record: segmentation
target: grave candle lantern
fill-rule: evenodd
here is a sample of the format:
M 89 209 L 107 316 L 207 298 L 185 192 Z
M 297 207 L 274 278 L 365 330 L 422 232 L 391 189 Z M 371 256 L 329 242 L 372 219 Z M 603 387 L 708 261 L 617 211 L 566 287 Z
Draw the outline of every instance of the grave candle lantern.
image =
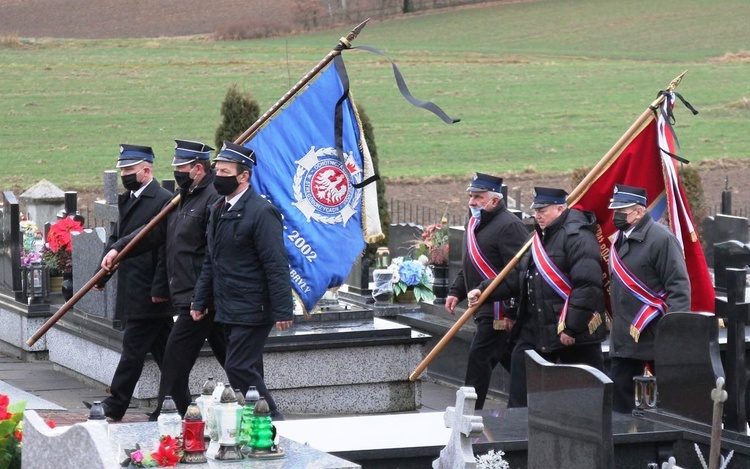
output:
M 202 419 L 201 413 L 197 403 L 193 400 L 185 413 L 185 417 L 182 423 L 182 428 L 184 452 L 180 462 L 191 464 L 204 463 L 207 461 L 205 455 L 206 448 L 205 444 L 204 435 L 205 422 Z
M 213 408 L 218 434 L 219 449 L 216 456 L 216 460 L 234 460 L 243 459 L 238 440 L 239 422 L 241 418 L 241 413 L 242 407 L 237 404 L 235 393 L 231 387 L 227 386 L 222 393 L 220 403 Z

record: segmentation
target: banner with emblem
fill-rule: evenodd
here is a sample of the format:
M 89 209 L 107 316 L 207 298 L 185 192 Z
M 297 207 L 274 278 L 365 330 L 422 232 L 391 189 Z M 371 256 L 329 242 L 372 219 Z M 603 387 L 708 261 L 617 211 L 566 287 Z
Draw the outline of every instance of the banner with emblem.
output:
M 244 145 L 256 151 L 257 163 L 251 180 L 254 190 L 271 201 L 283 214 L 284 237 L 290 263 L 290 274 L 295 294 L 306 311 L 312 311 L 328 289 L 341 286 L 367 243 L 382 239 L 375 184 L 366 184 L 375 173 L 359 119 L 348 89 L 348 80 L 342 60 L 336 60 L 272 120 Z
M 696 233 L 686 195 L 680 181 L 676 157 L 677 140 L 670 119 L 675 93 L 668 92 L 663 103 L 622 148 L 572 207 L 595 212 L 599 225 L 598 236 L 604 260 L 609 262 L 609 249 L 616 230 L 612 220 L 612 211 L 607 208 L 615 184 L 622 184 L 646 189 L 648 196 L 648 209 L 655 222 L 667 224 L 682 244 L 691 284 L 691 310 L 702 312 L 714 312 L 715 293 L 701 245 Z

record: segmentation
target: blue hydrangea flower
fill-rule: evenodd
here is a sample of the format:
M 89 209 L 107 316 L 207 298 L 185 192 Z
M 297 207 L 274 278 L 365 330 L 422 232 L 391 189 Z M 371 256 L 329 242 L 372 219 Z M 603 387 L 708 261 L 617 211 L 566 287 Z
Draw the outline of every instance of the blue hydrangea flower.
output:
M 399 271 L 400 279 L 408 286 L 415 286 L 419 284 L 423 273 L 424 268 L 419 262 L 411 260 L 406 260 L 399 267 Z

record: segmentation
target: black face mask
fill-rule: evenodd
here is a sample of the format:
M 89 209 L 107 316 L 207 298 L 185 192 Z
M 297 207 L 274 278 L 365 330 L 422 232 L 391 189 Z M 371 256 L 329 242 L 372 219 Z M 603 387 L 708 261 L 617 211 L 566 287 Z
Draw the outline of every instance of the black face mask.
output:
M 133 191 L 137 191 L 141 187 L 141 183 L 137 182 L 137 173 L 133 173 L 135 174 L 130 174 L 121 176 L 121 180 L 123 185 L 126 190 Z
M 237 176 L 219 176 L 217 175 L 214 180 L 213 184 L 218 194 L 225 196 L 232 194 L 239 186 L 239 181 L 237 180 Z
M 622 231 L 626 231 L 632 226 L 627 221 L 628 214 L 619 212 L 615 212 L 613 216 L 613 223 L 616 228 Z
M 174 178 L 176 183 L 180 188 L 185 189 L 189 189 L 193 182 L 193 179 L 190 178 L 189 172 L 174 171 Z

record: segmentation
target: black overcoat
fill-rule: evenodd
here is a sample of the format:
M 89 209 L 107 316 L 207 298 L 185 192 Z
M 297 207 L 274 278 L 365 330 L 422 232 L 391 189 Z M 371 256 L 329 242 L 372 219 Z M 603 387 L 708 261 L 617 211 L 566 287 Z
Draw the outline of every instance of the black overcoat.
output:
M 650 215 L 646 213 L 619 249 L 618 252 L 624 264 L 630 272 L 653 291 L 665 291 L 667 295 L 667 312 L 685 312 L 690 311 L 691 288 L 686 265 L 682 250 L 677 239 L 666 226 L 654 222 Z M 653 360 L 655 335 L 659 318 L 653 319 L 641 333 L 637 344 L 630 333 L 630 326 L 643 304 L 634 296 L 615 278 L 611 277 L 610 290 L 613 318 L 610 355 L 620 357 L 644 360 Z
M 293 317 L 292 288 L 288 259 L 283 239 L 282 216 L 275 206 L 249 188 L 231 209 L 222 214 L 223 200 L 213 206 L 207 231 L 207 251 L 195 292 L 192 309 L 202 311 L 214 300 L 216 311 L 216 321 L 221 323 L 254 326 L 272 324 L 279 321 L 291 321 Z
M 170 298 L 166 273 L 165 252 L 163 247 L 153 249 L 134 257 L 121 261 L 117 271 L 117 286 L 116 319 L 144 319 L 170 317 L 173 312 L 171 302 L 153 303 L 152 297 Z M 122 194 L 118 197 L 119 221 L 113 233 L 109 237 L 104 251 L 105 255 L 119 239 L 126 236 L 147 223 L 160 212 L 163 207 L 173 196 L 153 179 L 136 199 L 130 199 L 130 190 Z M 101 284 L 106 283 L 106 277 Z

